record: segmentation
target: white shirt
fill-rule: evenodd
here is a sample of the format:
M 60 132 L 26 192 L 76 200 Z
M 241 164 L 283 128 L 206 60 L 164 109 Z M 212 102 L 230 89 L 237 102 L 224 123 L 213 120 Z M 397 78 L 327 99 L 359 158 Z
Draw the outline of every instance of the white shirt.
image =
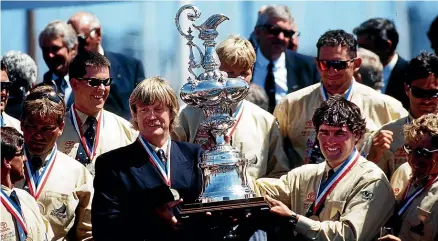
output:
M 67 106 L 68 102 L 69 99 L 72 93 L 72 89 L 70 85 L 69 79 L 69 75 L 67 73 L 67 75 L 63 77 L 63 82 L 62 80 L 61 86 L 58 87 L 61 88 L 59 92 L 63 93 L 64 95 L 64 101 Z M 53 74 L 52 73 L 52 78 L 55 82 L 56 85 L 56 80 L 60 78 L 57 75 Z
M 392 59 L 383 69 L 383 77 L 384 81 L 383 86 L 381 90 L 382 93 L 385 93 L 386 91 L 387 86 L 389 81 L 389 79 L 394 68 L 398 60 L 398 55 L 396 52 L 394 56 Z
M 284 51 L 279 58 L 273 62 L 274 65 L 273 70 L 275 81 L 275 98 L 277 104 L 288 92 L 287 80 L 286 57 Z M 254 73 L 252 82 L 262 87 L 266 86 L 265 85 L 265 81 L 268 73 L 268 66 L 270 61 L 263 55 L 260 49 L 257 49 L 256 58 L 257 60 L 254 67 Z

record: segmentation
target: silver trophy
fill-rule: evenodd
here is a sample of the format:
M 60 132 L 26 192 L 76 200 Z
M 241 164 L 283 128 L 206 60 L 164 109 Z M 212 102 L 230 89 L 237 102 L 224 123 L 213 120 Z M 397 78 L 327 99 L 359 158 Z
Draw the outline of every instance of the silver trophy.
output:
M 182 31 L 180 24 L 180 15 L 186 10 L 190 10 L 186 17 L 193 22 L 199 18 L 201 14 L 198 8 L 192 5 L 185 5 L 177 12 L 175 20 L 178 31 L 188 42 L 190 54 L 188 71 L 191 75 L 186 83 L 181 89 L 180 97 L 187 104 L 201 109 L 205 116 L 199 127 L 200 131 L 209 132 L 215 138 L 216 144 L 211 149 L 204 152 L 200 165 L 203 173 L 203 189 L 198 204 L 186 209 L 186 213 L 231 209 L 259 205 L 263 198 L 255 198 L 255 194 L 248 185 L 246 175 L 247 161 L 237 149 L 225 142 L 225 136 L 229 130 L 235 124 L 236 120 L 231 114 L 231 107 L 236 105 L 245 98 L 249 90 L 249 85 L 241 78 L 229 78 L 225 72 L 219 70 L 220 62 L 215 50 L 215 40 L 218 35 L 216 29 L 221 23 L 229 18 L 222 14 L 215 14 L 211 16 L 201 25 L 192 24 L 188 29 L 187 34 Z M 203 53 L 200 47 L 193 42 L 192 27 L 199 31 L 198 38 L 204 41 L 205 49 Z M 201 63 L 195 61 L 194 48 L 198 51 L 201 58 Z M 196 76 L 194 70 L 202 67 L 204 72 Z

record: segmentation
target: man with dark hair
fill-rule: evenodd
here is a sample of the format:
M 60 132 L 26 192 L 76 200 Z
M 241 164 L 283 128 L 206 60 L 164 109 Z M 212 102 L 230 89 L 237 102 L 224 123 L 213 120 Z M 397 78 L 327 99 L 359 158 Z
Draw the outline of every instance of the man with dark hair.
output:
M 354 72 L 357 71 L 361 64 L 361 58 L 357 57 L 357 43 L 352 34 L 347 33 L 342 30 L 332 30 L 323 34 L 317 42 L 318 55 L 315 60 L 322 79 L 321 83 L 315 84 L 293 93 L 287 95 L 277 106 L 274 113 L 279 122 L 282 136 L 289 139 L 294 149 L 299 155 L 300 160 L 294 160 L 294 163 L 307 164 L 309 161 L 316 162 L 323 159 L 320 153 L 318 142 L 312 120 L 314 110 L 320 105 L 321 101 L 327 100 L 329 96 L 336 94 L 342 95 L 348 100 L 353 102 L 359 107 L 367 121 L 367 129 L 366 133 L 369 134 L 384 124 L 393 120 L 409 115 L 400 102 L 391 97 L 382 94 L 369 87 L 356 82 L 353 76 Z
M 41 212 L 49 222 L 54 232 L 54 240 L 88 240 L 92 237 L 91 230 L 91 219 L 90 215 L 91 201 L 93 193 L 92 178 L 87 169 L 76 161 L 58 150 L 56 140 L 64 130 L 64 118 L 66 110 L 64 101 L 54 90 L 51 86 L 40 86 L 33 89 L 26 98 L 23 105 L 22 122 L 21 121 L 25 144 L 25 153 L 28 160 L 25 166 L 26 180 L 22 183 L 17 183 L 16 187 L 27 190 L 39 204 Z
M 70 109 L 66 114 L 65 123 L 65 131 L 57 140 L 59 150 L 82 163 L 94 176 L 94 164 L 96 157 L 108 151 L 125 146 L 133 142 L 137 138 L 138 133 L 128 121 L 108 111 L 104 110 L 104 105 L 109 95 L 112 78 L 110 76 L 110 64 L 107 58 L 97 52 L 86 51 L 80 54 L 75 57 L 70 64 L 69 69 L 70 82 L 75 98 L 74 103 Z
M 1 200 L 1 213 L 0 220 L 2 228 L 1 235 L 1 239 L 6 241 L 25 240 L 36 240 L 40 241 L 47 240 L 48 236 L 53 237 L 53 233 L 47 222 L 41 214 L 37 203 L 33 197 L 23 190 L 14 188 L 14 184 L 24 178 L 24 163 L 26 159 L 23 146 L 24 142 L 23 136 L 15 128 L 9 127 L 1 127 L 1 192 L 0 196 Z
M 430 41 L 431 47 L 435 52 L 435 54 L 438 54 L 438 15 L 431 24 L 430 28 L 427 34 L 428 37 Z
M 3 58 L 1 61 L 1 93 L 0 114 L 0 127 L 9 126 L 16 128 L 18 130 L 20 130 L 20 121 L 11 116 L 8 115 L 5 111 L 8 102 L 9 96 L 9 92 L 11 88 L 12 84 L 9 80 L 7 71 L 6 66 L 4 63 Z
M 356 240 L 360 241 L 373 240 L 392 213 L 394 199 L 390 184 L 384 173 L 373 163 L 368 161 L 359 154 L 355 147 L 365 133 L 366 120 L 362 118 L 359 107 L 338 94 L 330 97 L 317 108 L 312 118 L 312 122 L 316 129 L 322 153 L 325 159 L 323 163 L 306 165 L 294 169 L 279 179 L 260 178 L 255 183 L 256 194 L 264 195 L 271 207 L 271 212 L 285 219 L 288 223 L 286 228 L 289 233 L 295 232 L 305 240 Z
M 410 115 L 399 119 L 385 125 L 371 138 L 368 141 L 370 148 L 368 159 L 378 164 L 387 175 L 389 179 L 397 168 L 407 161 L 403 146 L 405 144 L 403 132 L 403 126 L 424 115 L 429 113 L 438 114 L 438 57 L 430 53 L 422 53 L 411 60 L 406 68 L 405 88 L 405 92 L 409 99 L 410 103 Z
M 382 18 L 374 18 L 366 21 L 352 31 L 357 35 L 359 46 L 370 50 L 378 55 L 382 64 L 384 67 L 383 71 L 384 83 L 382 90 L 382 92 L 395 98 L 401 102 L 407 110 L 409 107 L 409 101 L 403 90 L 403 74 L 404 69 L 407 65 L 407 61 L 400 57 L 395 51 L 399 40 L 399 36 L 394 23 L 391 20 Z

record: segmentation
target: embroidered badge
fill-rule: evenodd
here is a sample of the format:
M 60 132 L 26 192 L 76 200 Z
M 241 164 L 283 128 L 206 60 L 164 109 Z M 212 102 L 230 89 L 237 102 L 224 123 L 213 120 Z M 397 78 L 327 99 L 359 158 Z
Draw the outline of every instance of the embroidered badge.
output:
M 62 204 L 62 206 L 60 208 L 54 209 L 51 211 L 50 215 L 54 216 L 60 219 L 65 219 L 67 216 L 67 208 L 65 204 Z
M 361 193 L 362 195 L 362 199 L 368 201 L 372 200 L 373 196 L 373 193 L 370 192 L 365 190 L 366 191 L 362 191 Z

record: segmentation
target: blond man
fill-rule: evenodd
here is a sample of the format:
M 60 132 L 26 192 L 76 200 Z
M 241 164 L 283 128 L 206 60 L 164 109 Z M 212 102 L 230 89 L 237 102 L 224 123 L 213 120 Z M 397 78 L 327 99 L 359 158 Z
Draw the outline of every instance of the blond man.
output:
M 56 140 L 64 130 L 64 118 L 66 110 L 64 101 L 51 86 L 41 86 L 32 90 L 25 100 L 23 106 L 22 120 L 21 124 L 25 143 L 24 149 L 28 160 L 25 164 L 25 172 L 26 180 L 21 183 L 17 183 L 16 187 L 25 189 L 37 200 L 41 213 L 49 222 L 54 233 L 54 240 L 62 240 L 66 239 L 77 240 L 88 240 L 92 238 L 90 212 L 93 189 L 92 185 L 93 179 L 87 169 L 75 160 L 69 157 L 57 149 Z
M 249 179 L 248 183 L 253 183 L 249 180 L 267 176 L 278 176 L 290 169 L 293 165 L 289 163 L 283 149 L 283 142 L 280 136 L 278 125 L 275 119 L 271 114 L 245 99 L 232 107 L 233 114 L 237 121 L 229 134 L 231 145 L 237 148 L 249 161 L 249 165 L 247 171 L 247 175 Z M 229 77 L 239 77 L 250 80 L 252 77 L 252 67 L 254 63 L 255 57 L 254 51 L 248 41 L 236 36 L 231 36 L 223 42 L 219 44 L 217 51 L 221 64 L 220 70 L 229 73 Z M 188 106 L 180 111 L 179 118 L 180 125 L 171 133 L 174 140 L 186 141 L 203 145 L 205 150 L 208 146 L 208 143 L 214 142 L 211 134 L 207 131 L 199 128 L 201 122 L 206 118 L 200 108 Z M 242 75 L 249 74 L 248 76 L 240 76 Z
M 178 236 L 173 227 L 178 223 L 172 212 L 173 207 L 181 203 L 181 199 L 174 200 L 172 196 L 168 199 L 156 192 L 161 187 L 174 189 L 179 192 L 181 198 L 188 203 L 194 202 L 201 194 L 202 176 L 199 167 L 199 161 L 202 150 L 199 145 L 170 140 L 170 133 L 174 127 L 179 108 L 177 96 L 167 81 L 158 76 L 142 81 L 134 90 L 129 100 L 134 126 L 141 132 L 136 142 L 126 146 L 106 153 L 98 157 L 96 163 L 96 174 L 94 183 L 95 193 L 92 206 L 93 232 L 95 240 L 175 240 Z

